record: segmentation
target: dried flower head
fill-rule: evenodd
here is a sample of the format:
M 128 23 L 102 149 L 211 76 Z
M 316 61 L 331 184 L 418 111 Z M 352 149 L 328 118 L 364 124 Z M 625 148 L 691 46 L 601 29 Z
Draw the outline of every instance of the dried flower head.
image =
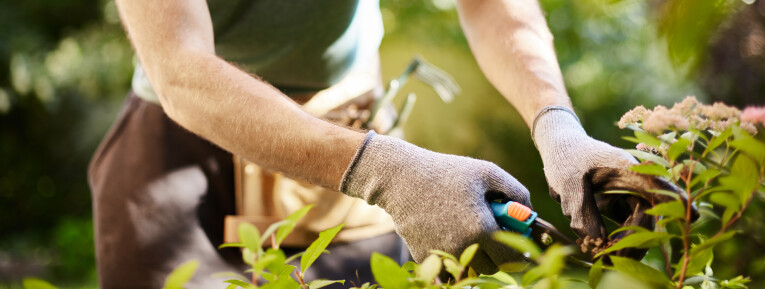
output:
M 709 129 L 716 131 L 720 131 L 720 132 L 724 131 L 734 124 L 738 121 L 738 119 L 732 118 L 728 119 L 720 120 L 710 122 Z
M 746 131 L 750 134 L 752 135 L 756 135 L 758 131 L 756 126 L 753 123 L 749 122 L 741 122 L 740 125 L 741 128 Z
M 618 123 L 618 127 L 622 129 L 626 127 L 627 125 L 632 124 L 636 124 L 642 121 L 651 114 L 651 110 L 646 109 L 644 106 L 641 105 L 634 108 L 623 115 Z
M 682 130 L 687 130 L 689 125 L 688 119 L 679 114 L 674 111 L 670 110 L 663 106 L 657 106 L 649 116 L 643 121 L 643 129 L 650 132 L 656 133 L 660 133 L 667 129 L 674 128 Z
M 675 104 L 671 109 L 672 112 L 678 114 L 682 116 L 689 117 L 693 115 L 697 114 L 697 107 L 699 107 L 702 105 L 698 101 L 695 96 L 687 96 L 684 100 L 680 102 Z
M 710 119 L 715 120 L 721 120 L 725 119 L 738 118 L 740 117 L 741 111 L 734 107 L 725 105 L 721 102 L 717 102 L 712 105 L 705 105 L 700 107 L 700 114 Z

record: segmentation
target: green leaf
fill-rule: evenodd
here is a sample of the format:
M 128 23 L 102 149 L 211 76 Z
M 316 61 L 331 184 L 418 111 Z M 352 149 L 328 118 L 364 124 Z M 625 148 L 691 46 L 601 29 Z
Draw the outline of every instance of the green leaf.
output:
M 690 145 L 690 141 L 684 138 L 680 138 L 670 146 L 668 150 L 667 155 L 670 161 L 674 161 L 675 160 L 681 155 L 685 152 L 688 151 L 688 146 Z
M 486 276 L 482 276 L 478 278 L 467 278 L 460 281 L 450 286 L 444 288 L 470 288 L 493 289 L 506 288 L 507 284 L 504 283 L 493 278 L 490 278 Z M 426 287 L 429 288 L 443 288 L 441 287 Z
M 647 192 L 655 194 L 667 196 L 671 197 L 675 199 L 679 199 L 680 197 L 680 195 L 676 192 L 668 190 L 658 189 L 648 189 Z
M 668 224 L 675 221 L 682 222 L 685 220 L 683 218 L 671 217 L 673 218 L 665 217 L 664 217 L 655 224 L 659 227 L 664 227 Z
M 402 268 L 392 259 L 376 252 L 372 254 L 370 263 L 372 272 L 377 282 L 382 287 L 388 289 L 406 289 L 408 283 L 409 273 Z
M 714 193 L 721 192 L 726 192 L 730 193 L 731 189 L 726 186 L 722 185 L 720 186 L 715 186 L 699 192 L 695 195 L 695 198 L 699 199 L 700 198 L 707 195 Z
M 276 242 L 278 245 L 282 243 L 286 237 L 290 234 L 297 224 L 314 205 L 309 205 L 294 212 L 287 217 L 284 221 L 288 221 L 289 222 L 281 226 L 280 226 L 276 233 Z
M 726 141 L 732 134 L 732 128 L 729 128 L 724 131 L 718 135 L 713 137 L 708 144 L 703 154 L 704 155 L 712 151 L 718 147 Z
M 288 220 L 283 220 L 278 222 L 277 222 L 270 225 L 262 235 L 261 240 L 260 246 L 263 246 L 264 243 L 268 241 L 270 236 L 278 229 L 285 225 L 292 223 L 292 221 Z
M 233 247 L 237 247 L 240 248 L 244 247 L 244 244 L 240 243 L 225 243 L 218 246 L 218 249 Z
M 253 261 L 254 262 L 256 258 L 256 253 L 251 250 L 248 248 L 244 248 L 242 251 L 242 257 L 244 262 L 249 265 L 252 266 L 254 265 Z
M 692 258 L 700 254 L 705 250 L 712 248 L 718 244 L 727 240 L 731 238 L 735 235 L 736 231 L 729 231 L 722 234 L 709 239 L 694 247 L 690 251 L 689 256 Z
M 625 257 L 609 256 L 613 264 L 613 269 L 638 280 L 645 282 L 652 285 L 652 287 L 659 288 L 672 288 L 670 281 L 666 275 L 654 268 L 637 261 Z
M 415 268 L 416 276 L 424 280 L 428 284 L 432 284 L 436 276 L 440 273 L 442 264 L 441 259 L 438 255 L 432 254 L 427 257 L 420 265 Z
M 452 259 L 446 258 L 442 260 L 446 271 L 449 273 L 456 279 L 460 278 L 464 270 L 464 267 L 460 266 L 458 262 Z
M 676 200 L 655 205 L 655 206 L 645 211 L 645 213 L 658 216 L 675 217 L 681 218 L 685 216 L 686 209 L 682 202 L 678 200 Z
M 713 255 L 712 250 L 714 248 L 707 248 L 707 249 L 700 251 L 697 256 L 691 257 L 688 264 L 686 271 L 686 276 L 691 276 L 695 275 L 703 270 L 706 266 L 708 262 L 712 259 Z M 678 278 L 682 270 L 675 270 L 674 277 L 672 278 Z M 682 263 L 680 262 L 678 265 Z
M 472 244 L 464 250 L 459 259 L 460 263 L 463 267 L 467 267 L 469 263 L 473 258 L 479 246 L 478 244 Z
M 685 166 L 685 164 L 681 163 L 679 163 L 670 169 L 670 175 L 672 176 L 672 180 L 673 182 L 677 182 L 683 169 Z
M 178 289 L 183 287 L 192 277 L 196 271 L 199 266 L 199 262 L 196 260 L 189 260 L 176 268 L 169 274 L 165 280 L 164 288 L 169 289 Z
M 738 198 L 735 197 L 735 195 L 729 192 L 716 192 L 711 194 L 709 199 L 712 203 L 720 205 L 726 208 L 731 208 L 735 210 L 739 209 L 741 204 Z
M 288 276 L 283 276 L 285 277 L 280 277 L 275 281 L 264 285 L 258 288 L 263 289 L 297 289 L 301 288 L 300 284 L 299 284 Z M 254 288 L 254 286 L 250 288 Z
M 610 238 L 617 233 L 625 231 L 644 232 L 650 232 L 650 230 L 640 226 L 625 226 L 616 229 L 610 233 L 608 237 Z
M 757 164 L 755 164 L 754 160 L 746 155 L 738 154 L 734 160 L 730 168 L 730 174 L 719 178 L 720 183 L 734 191 L 739 198 L 740 202 L 743 203 L 747 200 L 750 194 L 757 189 L 759 185 L 758 183 L 759 173 Z
M 596 289 L 602 277 L 603 269 L 602 259 L 598 259 L 589 270 L 588 279 L 590 288 L 595 289 Z
M 446 258 L 451 259 L 455 261 L 457 261 L 457 258 L 449 253 L 439 250 L 434 250 L 436 249 L 428 251 L 432 254 L 435 254 L 441 256 L 442 258 Z
M 487 276 L 485 277 L 493 278 L 497 280 L 503 284 L 501 285 L 518 285 L 517 281 L 509 274 L 505 272 L 499 271 L 498 272 L 492 275 Z M 458 287 L 453 287 L 456 288 L 460 288 Z
M 539 265 L 530 270 L 523 276 L 522 281 L 523 286 L 526 286 L 543 277 L 552 277 L 560 274 L 565 265 L 565 258 L 574 252 L 573 247 L 567 246 L 562 246 L 558 244 L 553 244 L 552 246 L 548 247 L 546 251 L 539 259 Z
M 602 192 L 604 194 L 622 194 L 631 195 L 639 197 L 643 197 L 644 196 L 636 192 L 625 190 L 610 190 Z
M 724 280 L 719 284 L 724 287 L 722 288 L 744 289 L 749 288 L 744 284 L 751 282 L 751 279 L 748 277 L 744 277 L 740 275 L 736 277 L 728 280 Z
M 409 272 L 414 271 L 417 266 L 418 265 L 414 262 L 412 261 L 408 261 L 404 263 L 401 268 Z
M 626 248 L 634 247 L 635 248 L 646 248 L 658 246 L 663 243 L 676 236 L 674 235 L 663 232 L 644 231 L 646 232 L 635 232 L 621 239 L 613 245 L 607 248 L 603 251 L 597 254 L 596 257 L 605 254 Z
M 524 274 L 521 280 L 521 283 L 523 287 L 527 287 L 528 286 L 534 282 L 542 278 L 546 275 L 546 268 L 542 267 L 543 266 L 539 266 L 531 269 Z
M 281 264 L 285 264 L 285 257 L 283 251 L 273 248 L 269 248 L 265 253 L 260 256 L 253 267 L 253 269 L 260 274 L 265 268 L 272 266 L 270 265 L 276 263 Z
M 321 255 L 332 240 L 342 228 L 345 224 L 341 224 L 333 228 L 328 229 L 320 233 L 318 238 L 306 249 L 305 254 L 301 258 L 301 272 L 305 273 L 315 260 Z
M 713 168 L 708 168 L 708 169 L 701 173 L 693 177 L 689 186 L 693 187 L 699 183 L 705 184 L 720 175 L 721 171 Z
M 24 289 L 56 289 L 59 288 L 51 284 L 44 280 L 36 278 L 31 278 L 27 277 L 29 278 L 24 278 L 22 282 L 22 285 Z M 180 288 L 182 287 L 178 287 L 176 288 Z M 183 285 L 182 283 L 181 286 Z
M 623 139 L 630 142 L 638 144 L 642 142 L 638 139 L 634 137 L 626 136 L 622 136 L 624 137 L 620 137 Z
M 635 172 L 648 175 L 652 175 L 670 178 L 670 174 L 664 166 L 657 164 L 651 164 L 640 164 L 631 166 L 630 169 Z
M 657 164 L 661 165 L 665 167 L 669 167 L 669 163 L 663 157 L 650 153 L 643 151 L 633 149 L 625 150 L 625 151 L 642 161 L 650 161 Z
M 244 288 L 255 288 L 252 284 L 236 279 L 232 279 L 224 281 L 224 283 L 229 283 L 229 284 Z M 228 286 L 227 288 L 229 288 Z
M 645 132 L 641 131 L 635 131 L 634 133 L 636 138 L 642 143 L 648 146 L 658 149 L 661 145 L 661 140 L 660 140 L 655 136 Z
M 522 235 L 514 232 L 503 231 L 499 231 L 494 234 L 494 238 L 498 241 L 514 249 L 519 252 L 527 253 L 529 258 L 533 260 L 537 260 L 541 254 L 540 248 L 535 244 L 529 238 Z
M 235 289 L 239 287 L 240 286 L 238 286 L 234 284 L 230 284 L 224 289 Z
M 260 234 L 258 230 L 254 225 L 249 223 L 244 222 L 240 223 L 238 228 L 239 238 L 242 244 L 247 248 L 254 252 L 258 252 L 260 249 Z
M 315 280 L 306 284 L 306 286 L 307 284 L 309 289 L 316 289 L 324 287 L 335 283 L 344 284 L 345 280 Z
M 760 142 L 738 126 L 733 127 L 734 140 L 730 144 L 734 147 L 738 149 L 752 158 L 757 164 L 762 165 L 765 160 L 765 143 Z
M 672 131 L 665 134 L 658 136 L 658 139 L 664 143 L 669 144 L 670 144 L 676 141 L 676 139 L 677 133 L 674 131 Z
M 683 164 L 687 167 L 690 167 L 691 164 L 693 164 L 693 174 L 697 174 L 696 175 L 700 174 L 704 172 L 708 169 L 702 162 L 694 160 L 692 161 L 689 159 L 685 159 L 687 160 L 683 160 Z

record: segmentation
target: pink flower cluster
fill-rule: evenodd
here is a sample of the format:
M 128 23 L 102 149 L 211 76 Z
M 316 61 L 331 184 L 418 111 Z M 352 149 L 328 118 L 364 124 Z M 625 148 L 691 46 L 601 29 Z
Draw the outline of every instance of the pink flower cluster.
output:
M 685 130 L 692 128 L 700 130 L 706 130 L 723 131 L 732 125 L 739 123 L 740 127 L 752 134 L 758 132 L 753 123 L 761 123 L 765 126 L 765 107 L 758 108 L 754 107 L 746 109 L 744 114 L 736 108 L 719 102 L 709 105 L 702 104 L 693 96 L 688 96 L 682 101 L 669 108 L 660 105 L 651 110 L 640 105 L 623 115 L 618 124 L 619 128 L 624 128 L 629 124 L 641 127 L 646 131 L 658 134 L 670 129 Z
M 765 126 L 765 106 L 759 107 L 750 106 L 745 108 L 741 114 L 741 118 L 742 122 L 747 122 L 751 123 L 758 124 Z

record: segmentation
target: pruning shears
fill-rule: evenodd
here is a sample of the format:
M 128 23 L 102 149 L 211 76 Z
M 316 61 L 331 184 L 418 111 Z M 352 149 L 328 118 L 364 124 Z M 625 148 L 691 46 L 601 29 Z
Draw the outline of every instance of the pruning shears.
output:
M 499 225 L 505 230 L 519 233 L 533 241 L 538 246 L 544 250 L 556 242 L 568 246 L 570 245 L 578 248 L 577 244 L 554 227 L 553 225 L 539 217 L 537 213 L 528 207 L 520 203 L 511 201 L 505 203 L 497 202 L 490 202 L 491 209 Z M 575 264 L 591 268 L 592 264 L 582 253 L 567 256 L 568 260 Z

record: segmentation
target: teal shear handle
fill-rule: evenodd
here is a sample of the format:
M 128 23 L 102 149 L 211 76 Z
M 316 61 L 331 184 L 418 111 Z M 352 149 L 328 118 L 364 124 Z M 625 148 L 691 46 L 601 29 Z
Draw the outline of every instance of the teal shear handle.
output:
M 505 230 L 516 232 L 524 235 L 530 237 L 531 230 L 530 226 L 537 218 L 537 213 L 526 206 L 520 203 L 512 201 L 506 203 L 490 202 L 491 209 L 500 226 Z

